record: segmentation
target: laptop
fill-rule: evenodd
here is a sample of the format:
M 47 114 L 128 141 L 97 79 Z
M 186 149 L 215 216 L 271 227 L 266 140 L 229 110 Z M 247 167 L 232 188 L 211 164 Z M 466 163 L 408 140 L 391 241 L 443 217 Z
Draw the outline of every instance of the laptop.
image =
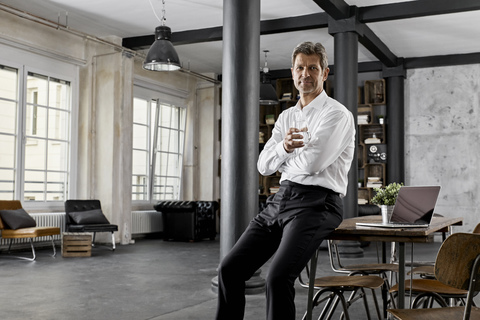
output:
M 389 222 L 385 223 L 367 223 L 357 222 L 356 225 L 366 227 L 397 228 L 417 228 L 428 227 L 430 224 L 434 214 L 434 210 L 440 190 L 441 186 L 402 186 L 399 191 L 399 193 Z

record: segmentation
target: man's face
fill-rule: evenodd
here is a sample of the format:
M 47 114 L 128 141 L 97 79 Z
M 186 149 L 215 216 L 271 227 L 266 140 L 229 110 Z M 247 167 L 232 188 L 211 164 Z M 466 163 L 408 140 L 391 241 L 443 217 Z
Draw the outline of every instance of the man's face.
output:
M 328 75 L 329 69 L 322 70 L 320 62 L 320 58 L 316 55 L 306 55 L 300 52 L 295 59 L 295 63 L 292 69 L 292 75 L 294 82 L 295 87 L 298 89 L 301 95 L 307 95 L 312 94 L 316 95 L 320 94 L 323 89 L 323 84 L 326 79 Z

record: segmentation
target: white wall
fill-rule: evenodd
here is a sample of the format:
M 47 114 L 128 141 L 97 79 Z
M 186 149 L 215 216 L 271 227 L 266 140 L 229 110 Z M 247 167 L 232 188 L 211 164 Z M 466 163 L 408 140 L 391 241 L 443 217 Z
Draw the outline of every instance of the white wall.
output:
M 185 186 L 184 199 L 193 200 L 203 197 L 213 197 L 205 200 L 218 200 L 218 192 L 212 188 L 212 180 L 206 181 L 200 174 L 203 169 L 217 162 L 219 151 L 211 149 L 212 141 L 204 141 L 203 138 L 212 138 L 208 133 L 212 129 L 209 115 L 215 116 L 217 106 L 208 105 L 219 101 L 213 98 L 218 89 L 214 86 L 207 88 L 197 86 L 198 79 L 189 73 L 175 72 L 153 72 L 143 70 L 141 58 L 136 58 L 128 51 L 119 50 L 120 38 L 111 37 L 105 41 L 91 37 L 84 37 L 43 25 L 0 11 L 0 42 L 15 49 L 24 51 L 26 55 L 35 55 L 44 56 L 72 64 L 78 73 L 78 95 L 73 104 L 78 112 L 78 142 L 77 165 L 72 172 L 76 173 L 74 192 L 68 198 L 85 199 L 95 198 L 101 200 L 104 212 L 111 222 L 119 225 L 119 231 L 116 235 L 117 241 L 123 244 L 129 243 L 131 238 L 131 210 L 152 210 L 153 204 L 145 204 L 135 207 L 131 200 L 133 88 L 133 78 L 139 76 L 160 84 L 164 87 L 177 88 L 188 93 L 185 101 L 187 109 L 188 126 L 186 130 L 187 141 L 185 153 L 187 157 L 185 163 L 195 170 L 186 170 L 183 177 Z M 202 105 L 201 117 L 209 122 L 208 127 L 199 125 L 199 118 L 197 112 L 197 103 Z M 197 190 L 212 190 L 206 194 L 202 194 Z M 201 94 L 201 99 L 197 101 L 197 89 Z M 48 64 L 40 66 L 48 71 Z M 202 157 L 193 157 L 197 152 Z M 198 181 L 197 185 L 188 182 Z M 102 241 L 102 235 L 97 238 Z

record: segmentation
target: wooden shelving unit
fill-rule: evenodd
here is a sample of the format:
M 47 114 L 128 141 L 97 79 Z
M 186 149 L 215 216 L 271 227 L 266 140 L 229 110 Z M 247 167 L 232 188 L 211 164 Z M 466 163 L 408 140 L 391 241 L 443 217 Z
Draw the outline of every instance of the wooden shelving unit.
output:
M 387 155 L 386 150 L 387 143 L 386 126 L 384 123 L 380 123 L 375 111 L 376 107 L 386 105 L 385 80 L 381 79 L 379 80 L 369 80 L 365 81 L 363 90 L 359 88 L 359 94 L 364 91 L 363 100 L 359 98 L 358 113 L 359 118 L 357 147 L 358 163 L 358 171 L 359 185 L 358 194 L 359 204 L 369 204 L 374 194 L 373 187 L 384 187 L 386 182 Z

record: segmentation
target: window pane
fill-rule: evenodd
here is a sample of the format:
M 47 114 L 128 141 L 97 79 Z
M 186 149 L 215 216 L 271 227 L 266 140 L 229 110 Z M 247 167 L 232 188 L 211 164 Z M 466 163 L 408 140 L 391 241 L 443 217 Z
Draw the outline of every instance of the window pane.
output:
M 70 95 L 70 84 L 69 82 L 53 78 L 49 78 L 49 95 L 48 97 L 49 101 L 48 105 L 51 107 L 61 109 L 69 110 L 70 100 L 69 93 Z
M 37 104 L 47 106 L 48 90 L 48 79 L 46 76 L 35 74 L 29 72 L 27 79 L 27 94 L 26 99 L 28 104 Z
M 14 134 L 16 129 L 16 125 L 17 103 L 0 100 L 0 132 Z
M 12 100 L 18 100 L 17 90 L 18 80 L 17 73 L 16 69 L 0 65 L 0 98 Z
M 69 128 L 69 117 L 70 113 L 66 111 L 57 110 L 53 109 L 49 109 L 48 126 L 48 138 L 53 139 L 68 140 L 69 134 L 68 130 Z
M 33 136 L 46 137 L 47 119 L 47 108 L 41 107 L 34 105 L 27 105 L 26 110 L 26 136 Z
M 148 171 L 148 151 L 144 151 L 134 150 L 133 153 L 132 165 L 133 169 L 133 175 L 135 176 L 139 175 L 142 176 L 146 176 Z
M 25 170 L 24 196 L 24 200 L 29 201 L 45 201 L 44 193 L 45 189 L 45 173 L 42 171 L 33 171 Z
M 14 176 L 15 172 L 14 169 L 0 169 L 0 200 L 13 200 L 14 198 L 14 186 L 15 188 L 14 180 Z
M 133 148 L 135 149 L 139 149 L 148 150 L 148 140 L 149 142 L 148 135 L 148 126 L 134 125 L 133 128 Z
M 148 101 L 143 99 L 135 98 L 134 99 L 133 122 L 136 123 L 141 124 L 148 125 Z
M 65 201 L 64 196 L 67 189 L 67 174 L 58 172 L 49 172 L 47 175 L 47 201 Z
M 138 175 L 134 175 L 133 177 L 132 184 L 132 200 L 148 200 L 147 177 L 147 176 Z
M 156 177 L 155 181 L 156 181 L 154 188 L 153 198 L 156 200 L 175 200 L 179 198 L 180 179 L 178 178 Z
M 47 170 L 52 171 L 64 171 L 64 172 L 68 171 L 67 164 L 68 166 L 68 152 L 69 144 L 65 142 L 51 141 L 48 142 L 47 165 Z
M 46 144 L 44 140 L 37 139 L 31 138 L 27 138 L 25 148 L 25 169 L 27 170 L 32 169 L 45 170 L 46 166 L 45 159 L 46 161 Z
M 15 142 L 16 140 L 14 136 L 9 136 L 0 134 L 0 147 L 2 151 L 1 150 L 0 163 L 0 167 L 5 168 L 14 168 L 15 166 L 15 150 L 16 150 L 15 146 Z M 0 178 L 1 180 L 1 175 Z

